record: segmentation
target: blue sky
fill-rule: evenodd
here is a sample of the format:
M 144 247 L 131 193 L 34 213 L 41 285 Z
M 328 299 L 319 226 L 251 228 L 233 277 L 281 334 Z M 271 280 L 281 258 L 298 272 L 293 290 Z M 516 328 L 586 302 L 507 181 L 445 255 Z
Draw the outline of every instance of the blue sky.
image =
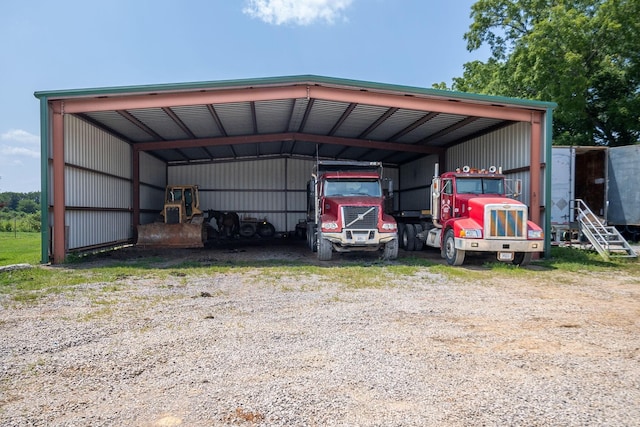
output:
M 0 192 L 40 191 L 40 144 L 39 101 L 32 95 L 37 91 L 208 81 L 310 74 L 323 76 L 429 88 L 435 83 L 444 82 L 450 85 L 453 78 L 461 76 L 464 62 L 488 59 L 488 50 L 468 52 L 463 37 L 471 22 L 469 16 L 473 0 L 188 0 L 184 1 L 152 0 L 107 0 L 98 2 L 83 0 L 7 0 L 0 3 Z

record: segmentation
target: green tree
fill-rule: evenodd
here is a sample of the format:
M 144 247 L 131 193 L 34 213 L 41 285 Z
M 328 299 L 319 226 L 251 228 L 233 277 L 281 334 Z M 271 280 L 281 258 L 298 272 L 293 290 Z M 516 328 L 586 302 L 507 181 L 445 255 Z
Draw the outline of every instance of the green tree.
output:
M 492 55 L 487 62 L 476 61 L 465 64 L 463 76 L 453 79 L 452 90 L 557 102 L 558 107 L 554 113 L 554 145 L 606 145 L 613 146 L 635 144 L 640 138 L 640 18 L 640 0 L 479 0 L 472 7 L 471 17 L 473 21 L 465 37 L 468 50 L 473 51 L 487 43 Z
M 37 203 L 33 200 L 29 199 L 21 199 L 18 203 L 17 210 L 25 213 L 30 214 L 36 213 L 39 209 L 39 207 Z
M 2 200 L 5 205 L 5 209 L 12 210 L 17 210 L 18 204 L 21 199 L 20 194 L 12 192 L 2 193 Z

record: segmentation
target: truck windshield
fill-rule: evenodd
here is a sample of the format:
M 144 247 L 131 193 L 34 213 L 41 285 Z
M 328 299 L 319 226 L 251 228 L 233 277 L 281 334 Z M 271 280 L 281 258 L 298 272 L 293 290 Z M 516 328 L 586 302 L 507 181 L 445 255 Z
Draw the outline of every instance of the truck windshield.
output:
M 379 180 L 370 180 L 356 179 L 352 180 L 344 179 L 330 179 L 325 182 L 324 192 L 325 196 L 351 196 L 356 195 L 376 197 L 381 197 L 381 188 Z
M 504 184 L 502 179 L 490 178 L 458 178 L 456 181 L 457 194 L 497 194 L 501 195 L 504 194 Z

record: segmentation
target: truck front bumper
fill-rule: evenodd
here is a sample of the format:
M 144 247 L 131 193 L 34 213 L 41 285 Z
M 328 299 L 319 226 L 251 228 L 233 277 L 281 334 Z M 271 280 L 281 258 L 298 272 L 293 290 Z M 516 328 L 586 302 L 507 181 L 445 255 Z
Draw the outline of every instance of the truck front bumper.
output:
M 455 238 L 455 246 L 457 250 L 488 252 L 540 252 L 544 251 L 544 240 L 492 240 Z
M 322 237 L 330 241 L 337 252 L 343 252 L 355 250 L 369 250 L 374 251 L 379 249 L 383 245 L 397 238 L 397 233 L 381 233 L 376 230 L 344 230 L 337 233 L 326 232 L 322 232 Z

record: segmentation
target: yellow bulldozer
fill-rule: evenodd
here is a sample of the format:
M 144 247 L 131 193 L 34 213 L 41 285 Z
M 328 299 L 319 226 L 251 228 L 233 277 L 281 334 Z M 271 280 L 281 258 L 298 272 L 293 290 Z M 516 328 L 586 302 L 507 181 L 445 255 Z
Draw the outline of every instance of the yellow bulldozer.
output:
M 137 245 L 145 247 L 192 248 L 204 247 L 207 238 L 207 234 L 203 211 L 200 209 L 198 189 L 197 185 L 174 185 L 166 187 L 165 193 L 164 206 L 156 222 L 137 226 Z

